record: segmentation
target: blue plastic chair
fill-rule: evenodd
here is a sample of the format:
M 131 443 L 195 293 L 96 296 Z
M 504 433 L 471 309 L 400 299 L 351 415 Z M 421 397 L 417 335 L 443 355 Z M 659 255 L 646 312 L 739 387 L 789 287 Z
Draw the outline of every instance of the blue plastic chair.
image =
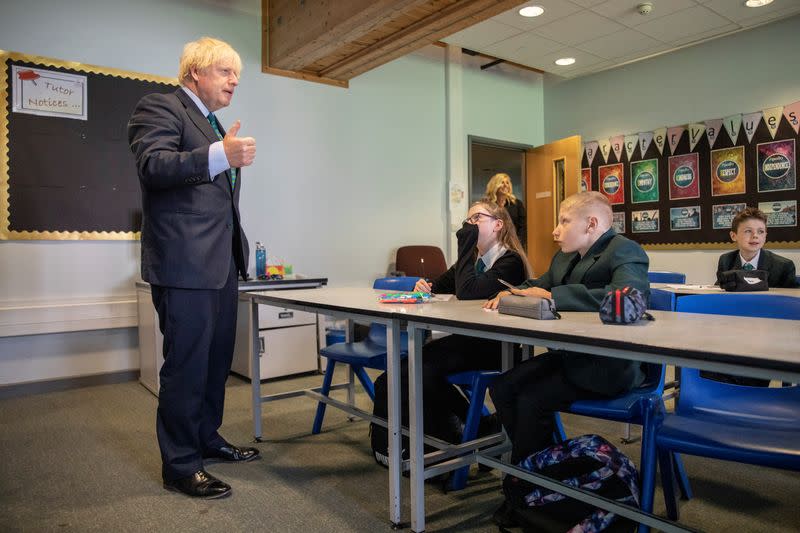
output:
M 643 510 L 651 512 L 653 507 L 653 500 L 656 472 L 656 457 L 655 436 L 658 415 L 665 409 L 663 399 L 665 365 L 646 363 L 645 368 L 645 380 L 639 387 L 624 395 L 613 399 L 580 400 L 572 403 L 566 412 L 578 415 L 628 423 L 642 426 L 642 442 L 639 468 L 642 482 L 640 505 Z M 691 489 L 680 457 L 675 457 L 673 462 L 675 473 L 680 481 L 680 487 L 683 497 L 687 499 L 691 498 Z M 559 414 L 555 414 L 556 428 L 555 441 L 564 441 L 566 437 Z M 650 530 L 647 526 L 639 526 L 642 532 Z
M 327 358 L 326 370 L 320 393 L 325 396 L 329 395 L 336 363 L 347 364 L 351 366 L 355 375 L 367 393 L 370 399 L 374 401 L 374 384 L 365 369 L 387 370 L 387 351 L 386 330 L 385 326 L 372 322 L 366 339 L 361 341 L 348 343 L 344 342 L 333 344 L 320 350 L 320 354 Z M 373 285 L 374 289 L 390 291 L 411 291 L 419 278 L 415 277 L 387 277 L 376 279 Z M 312 434 L 318 434 L 321 430 L 327 404 L 319 401 L 312 429 Z M 407 332 L 402 332 L 401 337 L 401 357 L 405 357 L 408 352 L 408 343 Z
M 676 294 L 670 291 L 654 288 L 650 288 L 650 297 L 648 309 L 652 310 L 675 311 L 676 301 Z
M 488 370 L 486 371 L 468 371 L 452 374 L 447 377 L 448 382 L 460 388 L 469 401 L 469 405 L 461 442 L 464 443 L 477 438 L 481 415 L 488 416 L 489 412 L 484 403 L 486 393 L 489 386 L 501 372 Z M 470 466 L 466 465 L 456 470 L 449 481 L 448 490 L 456 491 L 465 488 Z
M 683 273 L 667 271 L 648 271 L 648 278 L 651 283 L 673 283 L 684 284 L 686 281 L 686 275 Z
M 674 414 L 667 414 L 657 431 L 655 440 L 662 477 L 667 513 L 670 519 L 676 520 L 678 516 L 671 473 L 674 453 L 688 454 L 790 470 L 800 471 L 800 386 L 775 388 L 742 386 L 703 378 L 698 370 L 682 368 L 680 395 Z M 712 294 L 685 296 L 678 299 L 677 311 L 729 315 L 778 318 L 800 320 L 800 298 L 751 294 Z

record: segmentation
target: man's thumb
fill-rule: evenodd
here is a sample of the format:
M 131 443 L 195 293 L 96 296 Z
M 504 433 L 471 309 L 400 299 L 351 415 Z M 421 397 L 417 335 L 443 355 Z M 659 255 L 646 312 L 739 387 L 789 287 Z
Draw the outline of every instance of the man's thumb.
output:
M 238 120 L 228 129 L 227 134 L 229 136 L 233 136 L 233 137 L 237 136 L 241 126 L 241 124 L 239 120 Z

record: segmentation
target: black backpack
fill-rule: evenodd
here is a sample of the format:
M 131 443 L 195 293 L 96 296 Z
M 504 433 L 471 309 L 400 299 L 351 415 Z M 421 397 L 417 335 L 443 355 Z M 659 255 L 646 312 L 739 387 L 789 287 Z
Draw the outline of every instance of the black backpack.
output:
M 520 467 L 595 493 L 628 505 L 639 508 L 639 475 L 632 461 L 608 441 L 597 435 L 584 435 L 547 448 L 528 457 L 520 463 Z M 503 489 L 510 512 L 510 523 L 501 524 L 510 527 L 522 527 L 524 531 L 568 532 L 572 533 L 621 532 L 633 532 L 637 525 L 633 521 L 530 483 L 508 474 L 503 483 Z

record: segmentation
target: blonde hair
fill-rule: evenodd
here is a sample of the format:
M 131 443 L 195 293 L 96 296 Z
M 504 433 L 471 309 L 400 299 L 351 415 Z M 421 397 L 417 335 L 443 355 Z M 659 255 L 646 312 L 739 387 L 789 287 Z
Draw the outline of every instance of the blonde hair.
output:
M 210 37 L 203 37 L 195 41 L 187 43 L 184 47 L 180 60 L 178 79 L 182 85 L 192 81 L 192 70 L 202 71 L 217 64 L 230 61 L 237 78 L 241 74 L 242 64 L 239 54 L 226 42 Z
M 497 192 L 505 180 L 508 180 L 511 184 L 511 180 L 509 175 L 505 173 L 497 173 L 491 178 L 487 184 L 484 198 L 488 201 L 499 205 L 497 199 Z M 507 195 L 508 202 L 512 204 L 516 203 L 517 199 L 512 192 Z
M 569 211 L 576 212 L 583 215 L 594 214 L 598 216 L 598 220 L 606 229 L 611 227 L 613 215 L 611 205 L 607 197 L 598 191 L 586 191 L 574 194 L 568 197 L 561 202 L 560 209 L 564 211 Z
M 471 207 L 481 206 L 490 214 L 503 222 L 503 226 L 499 232 L 498 239 L 504 247 L 517 253 L 522 260 L 525 270 L 526 276 L 533 279 L 533 270 L 523 249 L 510 216 L 505 208 L 498 205 L 492 202 L 482 200 L 474 203 Z M 477 248 L 475 253 L 477 254 Z

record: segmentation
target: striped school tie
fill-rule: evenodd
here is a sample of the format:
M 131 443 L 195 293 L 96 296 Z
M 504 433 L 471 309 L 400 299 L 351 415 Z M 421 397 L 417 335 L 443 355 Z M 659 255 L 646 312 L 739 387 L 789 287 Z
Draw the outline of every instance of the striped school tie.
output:
M 213 113 L 209 113 L 207 118 L 220 141 L 224 139 L 220 129 L 216 118 Z M 233 189 L 235 186 L 237 175 L 237 168 L 231 168 L 231 185 Z
M 476 263 L 475 268 L 477 273 L 479 274 L 485 272 L 486 268 L 486 266 L 482 258 L 479 258 Z

